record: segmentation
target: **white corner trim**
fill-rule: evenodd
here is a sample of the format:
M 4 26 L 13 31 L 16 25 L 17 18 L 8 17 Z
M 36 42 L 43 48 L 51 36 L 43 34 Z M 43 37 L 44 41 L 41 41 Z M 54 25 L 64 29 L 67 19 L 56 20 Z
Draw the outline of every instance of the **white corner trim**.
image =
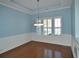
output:
M 26 34 L 21 34 L 13 36 L 5 37 L 4 38 L 0 38 L 0 54 L 12 49 L 24 44 L 30 42 L 31 40 L 31 38 L 28 32 L 28 34 L 24 33 Z
M 30 10 L 26 8 L 22 7 L 17 4 L 12 3 L 10 2 L 4 1 L 0 1 L 0 4 L 7 7 L 11 8 L 24 13 L 32 15 L 30 14 L 32 14 L 32 10 Z

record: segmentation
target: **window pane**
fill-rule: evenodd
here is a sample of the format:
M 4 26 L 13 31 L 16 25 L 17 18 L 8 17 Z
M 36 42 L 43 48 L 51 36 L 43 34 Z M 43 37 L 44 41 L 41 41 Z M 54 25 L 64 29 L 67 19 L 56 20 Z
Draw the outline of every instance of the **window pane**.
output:
M 61 27 L 61 18 L 55 18 L 55 27 Z
M 52 29 L 50 28 L 48 28 L 48 34 L 52 34 Z
M 55 35 L 60 35 L 61 33 L 61 28 L 55 28 Z
M 44 35 L 47 35 L 48 33 L 48 32 L 47 28 L 44 28 L 43 32 L 44 30 Z
M 48 19 L 48 27 L 52 27 L 52 19 Z
M 43 21 L 44 27 L 47 27 L 47 19 L 44 19 Z

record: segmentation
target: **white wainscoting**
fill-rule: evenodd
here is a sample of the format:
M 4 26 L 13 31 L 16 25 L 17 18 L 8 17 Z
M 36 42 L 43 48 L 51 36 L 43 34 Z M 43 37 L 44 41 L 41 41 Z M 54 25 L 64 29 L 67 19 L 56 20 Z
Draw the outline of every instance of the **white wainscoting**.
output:
M 76 43 L 75 42 L 75 38 L 72 37 L 72 42 L 71 40 L 72 44 L 71 42 L 71 47 L 73 55 L 73 57 L 76 57 L 75 50 L 74 50 Z
M 59 36 L 55 35 L 43 36 L 45 35 L 41 36 L 43 35 L 38 35 L 34 33 L 31 34 L 32 38 L 32 41 L 37 41 L 49 43 L 62 45 L 67 46 L 71 46 L 71 38 L 72 40 L 71 35 L 67 34 L 63 34 Z
M 72 43 L 71 47 L 73 54 L 74 58 L 79 58 L 79 38 L 72 38 Z
M 31 41 L 31 38 L 29 36 L 31 35 L 27 34 L 20 34 L 18 35 L 12 36 L 1 38 L 0 39 L 0 53 L 3 53 L 9 50 L 17 47 L 21 45 L 30 41 Z
M 79 58 L 79 36 L 77 39 L 76 37 L 77 43 L 76 42 L 77 53 L 77 58 Z
M 27 33 L 23 34 L 7 37 L 4 38 L 0 38 L 0 53 L 3 53 L 7 51 L 17 47 L 28 42 L 32 41 L 36 41 L 48 43 L 57 44 L 67 46 L 71 46 L 71 35 L 67 34 L 59 35 L 61 36 L 49 35 L 51 36 L 38 35 L 35 33 L 28 33 L 26 34 Z

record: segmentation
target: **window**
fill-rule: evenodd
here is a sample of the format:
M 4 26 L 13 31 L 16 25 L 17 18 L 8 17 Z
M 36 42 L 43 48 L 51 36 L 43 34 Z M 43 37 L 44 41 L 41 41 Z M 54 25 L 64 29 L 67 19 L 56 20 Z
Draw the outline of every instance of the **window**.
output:
M 36 28 L 36 32 L 41 35 L 42 34 L 44 35 L 48 35 L 52 34 L 52 19 L 42 19 L 44 20 L 35 21 L 38 22 L 43 23 L 43 26 L 37 26 Z
M 43 22 L 44 26 L 43 27 L 43 31 L 44 33 L 42 34 L 47 35 L 53 34 L 52 33 L 52 19 L 44 19 Z
M 51 35 L 52 33 L 52 19 L 50 18 L 45 19 L 39 20 L 40 23 L 43 23 L 43 26 L 37 26 L 36 28 L 36 32 L 41 35 L 41 34 L 46 35 Z M 61 17 L 58 17 L 54 18 L 54 34 L 57 35 L 61 35 Z
M 54 19 L 54 28 L 55 26 L 54 30 L 54 34 L 57 35 L 61 35 L 61 17 L 58 17 Z

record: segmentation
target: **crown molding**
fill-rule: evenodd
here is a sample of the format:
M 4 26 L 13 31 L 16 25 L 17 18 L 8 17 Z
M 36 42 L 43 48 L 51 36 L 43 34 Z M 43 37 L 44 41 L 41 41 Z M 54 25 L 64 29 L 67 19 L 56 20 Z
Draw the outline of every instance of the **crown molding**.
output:
M 38 12 L 40 13 L 44 13 L 48 12 L 61 10 L 63 9 L 72 8 L 69 6 L 66 6 L 62 7 L 54 8 L 46 9 L 42 9 Z M 32 14 L 37 14 L 36 11 L 33 10 Z
M 31 10 L 27 8 L 25 8 L 15 3 L 14 3 L 7 1 L 0 1 L 1 6 L 2 5 L 13 9 L 27 14 L 32 15 L 32 10 Z

